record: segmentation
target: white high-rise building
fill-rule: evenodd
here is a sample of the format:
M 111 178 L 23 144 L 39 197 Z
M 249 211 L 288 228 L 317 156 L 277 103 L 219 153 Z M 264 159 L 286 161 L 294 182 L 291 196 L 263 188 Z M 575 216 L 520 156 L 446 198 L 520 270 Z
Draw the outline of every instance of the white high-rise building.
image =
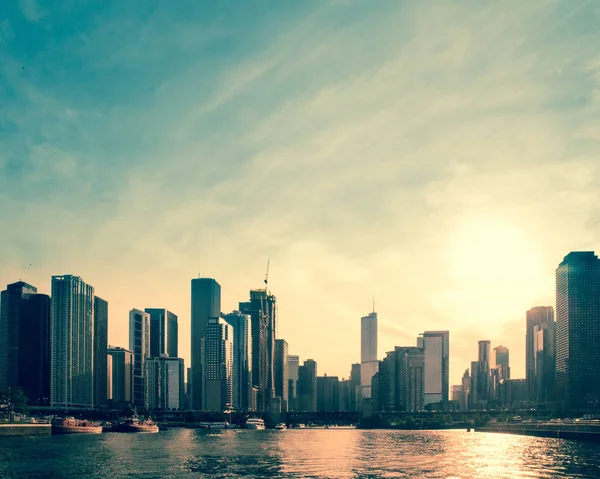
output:
M 94 330 L 94 288 L 83 281 L 80 277 L 70 275 L 52 276 L 52 291 L 50 319 L 50 373 L 51 405 L 65 407 L 92 407 L 94 403 L 94 380 L 93 376 L 94 366 L 93 362 L 94 352 L 93 334 Z
M 373 312 L 366 316 L 361 318 L 361 393 L 362 399 L 371 397 L 371 379 L 378 371 L 379 366 L 377 354 L 377 312 Z
M 150 358 L 145 361 L 146 391 L 147 405 L 149 410 L 183 410 L 185 405 L 184 370 L 184 360 L 180 358 L 174 358 L 164 355 L 157 358 Z

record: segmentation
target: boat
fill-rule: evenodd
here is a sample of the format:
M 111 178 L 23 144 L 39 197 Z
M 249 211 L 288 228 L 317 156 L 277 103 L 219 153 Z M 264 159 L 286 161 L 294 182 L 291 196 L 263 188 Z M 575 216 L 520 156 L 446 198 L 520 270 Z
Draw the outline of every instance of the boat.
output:
M 197 424 L 199 428 L 210 429 L 226 429 L 230 427 L 230 424 L 227 422 L 198 422 Z
M 79 420 L 72 417 L 68 417 L 63 419 L 55 419 L 52 423 L 52 433 L 58 434 L 81 433 L 99 434 L 102 433 L 103 429 L 101 425 L 97 423 L 85 420 Z
M 263 419 L 255 418 L 248 418 L 246 422 L 246 427 L 249 429 L 265 429 L 265 424 Z
M 306 428 L 306 425 L 304 424 L 299 424 L 298 423 L 297 428 L 302 429 Z
M 276 431 L 277 430 L 286 430 L 287 428 L 287 427 L 284 423 L 280 423 L 275 426 Z
M 116 426 L 113 430 L 119 432 L 131 432 L 154 433 L 159 433 L 159 426 L 150 419 L 144 420 L 135 415 L 131 418 L 125 420 Z

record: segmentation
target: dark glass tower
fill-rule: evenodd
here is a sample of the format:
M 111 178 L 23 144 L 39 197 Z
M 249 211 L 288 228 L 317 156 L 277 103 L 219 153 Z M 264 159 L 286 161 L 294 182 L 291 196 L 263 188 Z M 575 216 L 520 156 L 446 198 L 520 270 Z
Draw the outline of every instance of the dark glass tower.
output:
M 535 336 L 535 327 L 541 325 L 554 322 L 554 309 L 550 306 L 540 306 L 529 309 L 526 313 L 526 380 L 528 392 L 528 399 L 532 402 L 536 397 L 536 365 Z
M 556 394 L 560 405 L 570 409 L 592 408 L 597 409 L 600 404 L 600 261 L 593 251 L 587 252 L 570 252 L 561 262 L 556 271 Z
M 206 326 L 210 318 L 216 318 L 220 317 L 221 309 L 221 288 L 218 282 L 211 278 L 197 278 L 191 280 L 191 355 L 192 381 L 192 410 L 201 410 L 203 407 L 202 401 L 203 395 L 203 373 L 204 351 L 204 341 L 206 334 Z
M 164 354 L 174 358 L 178 357 L 178 317 L 173 313 L 163 308 L 145 308 L 145 312 L 150 315 L 150 357 L 159 357 Z
M 95 406 L 106 406 L 107 402 L 107 379 L 108 369 L 107 358 L 108 336 L 108 305 L 107 301 L 95 295 L 94 300 L 94 367 L 94 402 Z

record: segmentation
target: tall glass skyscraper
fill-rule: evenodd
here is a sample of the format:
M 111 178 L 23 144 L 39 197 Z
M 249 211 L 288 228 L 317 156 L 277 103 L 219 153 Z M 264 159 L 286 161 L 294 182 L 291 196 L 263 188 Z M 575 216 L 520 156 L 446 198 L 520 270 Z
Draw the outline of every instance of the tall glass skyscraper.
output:
M 361 318 L 361 395 L 360 402 L 364 398 L 371 398 L 371 378 L 378 372 L 379 362 L 377 356 L 377 349 L 378 345 L 377 338 L 377 313 L 373 312 Z M 359 404 L 359 408 L 362 406 Z
M 146 390 L 147 406 L 149 410 L 162 410 L 166 411 L 175 410 L 183 410 L 185 406 L 184 365 L 184 360 L 180 358 L 175 358 L 164 356 L 149 358 L 145 361 L 146 368 L 145 374 L 146 378 Z
M 132 309 L 129 314 L 129 348 L 133 354 L 133 402 L 136 407 L 146 408 L 145 362 L 150 356 L 150 339 L 149 314 L 137 309 Z
M 592 408 L 597 409 L 600 404 L 600 261 L 593 251 L 569 253 L 559 265 L 556 271 L 556 383 L 557 399 L 561 405 L 569 409 Z
M 288 343 L 283 339 L 275 339 L 275 357 L 274 364 L 275 376 L 274 380 L 276 397 L 277 396 L 281 398 L 282 406 L 282 411 L 288 411 Z
M 145 312 L 150 315 L 150 357 L 159 357 L 166 354 L 168 357 L 178 358 L 178 316 L 164 308 L 145 308 Z
M 191 280 L 191 344 L 192 392 L 191 399 L 192 405 L 192 409 L 197 410 L 203 409 L 203 373 L 204 351 L 204 342 L 206 334 L 206 327 L 210 318 L 216 318 L 220 317 L 221 311 L 221 288 L 218 282 L 211 278 L 196 278 Z
M 425 349 L 425 394 L 424 399 L 425 405 L 434 403 L 447 402 L 449 398 L 449 331 L 424 331 L 417 340 L 417 346 Z
M 108 336 L 108 302 L 101 298 L 95 295 L 94 300 L 94 404 L 97 406 L 105 406 L 108 400 L 107 385 L 107 377 L 108 369 L 107 358 Z
M 535 340 L 535 334 L 534 330 L 536 326 L 554 322 L 554 310 L 552 306 L 538 306 L 532 308 L 526 312 L 526 379 L 528 394 L 528 400 L 532 401 L 535 400 L 536 393 L 535 378 L 536 374 L 535 369 L 535 356 L 536 356 L 534 344 Z
M 205 410 L 222 412 L 233 407 L 233 391 L 234 331 L 232 326 L 221 318 L 210 318 L 206 326 L 204 370 L 204 382 L 203 389 L 204 395 L 203 402 Z
M 251 317 L 238 311 L 234 311 L 222 317 L 233 327 L 234 340 L 233 379 L 233 407 L 238 411 L 248 411 L 250 406 L 251 386 L 252 343 L 251 328 Z
M 94 288 L 83 281 L 80 277 L 70 275 L 52 276 L 50 325 L 51 351 L 51 405 L 63 407 L 90 407 L 94 406 L 93 367 L 94 346 L 93 342 L 94 324 Z

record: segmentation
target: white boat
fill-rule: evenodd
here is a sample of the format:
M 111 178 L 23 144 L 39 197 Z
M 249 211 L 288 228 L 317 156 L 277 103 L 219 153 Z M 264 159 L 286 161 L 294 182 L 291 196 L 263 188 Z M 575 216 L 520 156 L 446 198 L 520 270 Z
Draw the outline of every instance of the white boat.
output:
M 227 422 L 199 422 L 198 425 L 199 428 L 210 429 L 226 429 L 230 427 L 230 424 Z
M 276 431 L 277 430 L 286 430 L 287 428 L 287 427 L 284 423 L 280 423 L 275 426 Z
M 255 418 L 248 418 L 246 422 L 246 427 L 249 429 L 265 429 L 265 424 L 263 419 Z

